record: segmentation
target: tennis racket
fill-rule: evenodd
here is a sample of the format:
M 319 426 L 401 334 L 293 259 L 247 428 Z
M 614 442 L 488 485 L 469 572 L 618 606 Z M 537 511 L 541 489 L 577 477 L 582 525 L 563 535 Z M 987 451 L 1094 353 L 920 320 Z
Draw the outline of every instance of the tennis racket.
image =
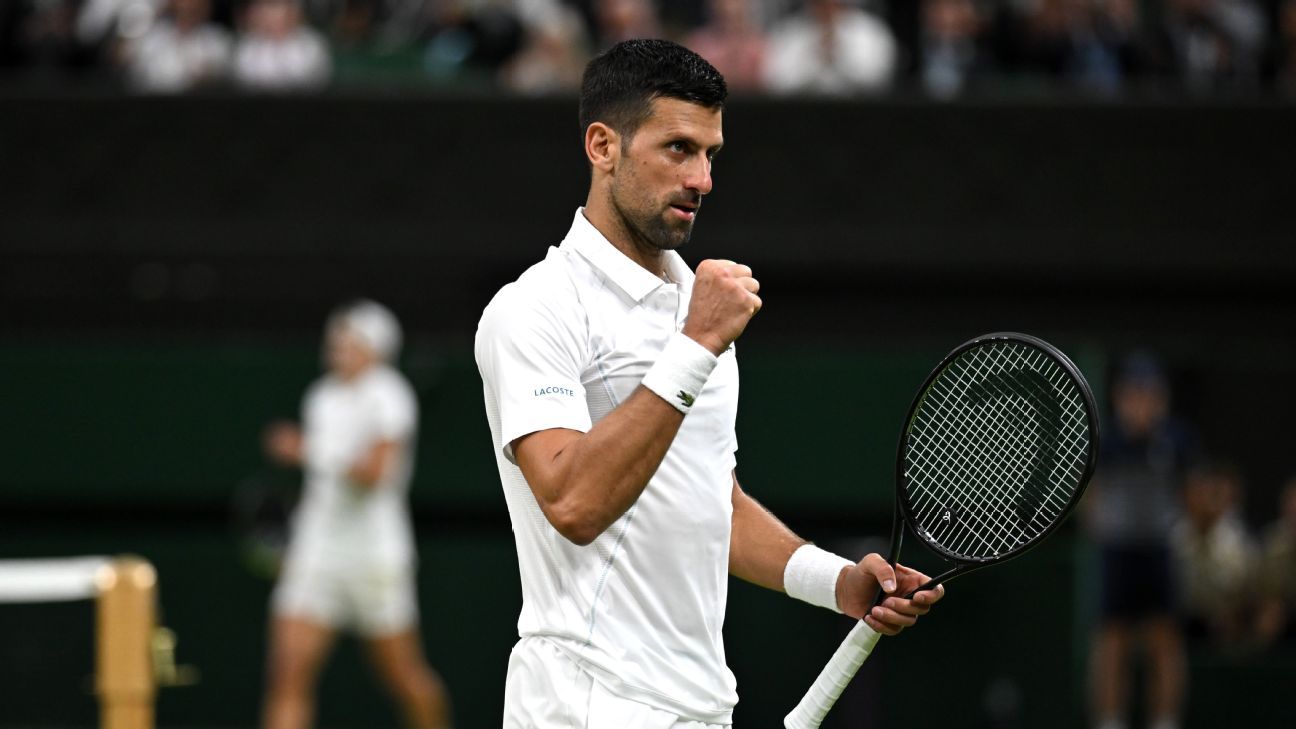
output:
M 889 562 L 896 566 L 906 524 L 922 542 L 955 565 L 913 592 L 930 589 L 958 576 L 1023 554 L 1046 538 L 1072 511 L 1093 473 L 1098 445 L 1099 429 L 1092 392 L 1080 372 L 1063 353 L 1040 339 L 1019 333 L 997 333 L 980 336 L 957 347 L 932 372 L 917 393 L 904 422 L 897 454 L 896 494 Z M 860 620 L 834 654 L 801 701 L 784 719 L 786 729 L 816 729 L 881 636 Z M 875 606 L 886 596 L 880 590 Z

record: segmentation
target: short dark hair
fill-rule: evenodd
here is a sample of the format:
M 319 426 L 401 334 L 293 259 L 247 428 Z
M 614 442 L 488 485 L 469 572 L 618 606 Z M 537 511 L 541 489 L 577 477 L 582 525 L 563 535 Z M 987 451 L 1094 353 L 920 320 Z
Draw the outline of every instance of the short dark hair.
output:
M 671 41 L 655 39 L 635 39 L 618 43 L 589 62 L 582 77 L 579 117 L 582 134 L 597 120 L 605 123 L 629 138 L 649 116 L 653 99 L 661 97 L 672 98 L 714 109 L 722 109 L 728 92 L 724 78 L 712 65 L 696 53 Z

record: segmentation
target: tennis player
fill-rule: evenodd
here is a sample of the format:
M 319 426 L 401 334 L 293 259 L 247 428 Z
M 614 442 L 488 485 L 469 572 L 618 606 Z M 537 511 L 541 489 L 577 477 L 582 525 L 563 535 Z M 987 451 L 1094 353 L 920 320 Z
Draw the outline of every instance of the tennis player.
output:
M 409 727 L 435 729 L 448 726 L 448 703 L 440 677 L 426 664 L 420 641 L 414 579 L 416 553 L 407 503 L 418 406 L 409 382 L 389 364 L 400 350 L 401 330 L 391 311 L 373 301 L 359 301 L 334 312 L 326 327 L 326 359 L 329 372 L 310 387 L 303 405 L 304 428 L 283 422 L 269 429 L 265 446 L 272 459 L 305 469 L 304 496 L 293 516 L 290 541 L 273 599 L 264 726 L 268 729 L 300 729 L 313 725 L 315 680 L 337 632 L 345 629 L 362 637 L 380 677 L 403 707 Z
M 807 544 L 743 491 L 735 476 L 738 371 L 733 343 L 762 305 L 751 269 L 733 261 L 706 260 L 692 272 L 674 250 L 687 243 L 704 197 L 712 190 L 712 160 L 723 144 L 721 117 L 727 91 L 722 75 L 696 54 L 668 41 L 632 40 L 615 46 L 589 63 L 582 82 L 580 117 L 591 175 L 589 194 L 561 245 L 496 295 L 480 319 L 475 350 L 499 470 L 515 536 L 523 594 L 518 641 L 510 656 L 505 693 L 505 728 L 729 726 L 737 696 L 721 638 L 729 574 L 859 618 L 884 634 L 895 634 L 927 612 L 944 591 L 924 591 L 907 600 L 897 595 L 869 611 L 878 584 L 888 593 L 906 593 L 927 577 L 902 566 L 896 574 L 877 553 L 856 563 Z

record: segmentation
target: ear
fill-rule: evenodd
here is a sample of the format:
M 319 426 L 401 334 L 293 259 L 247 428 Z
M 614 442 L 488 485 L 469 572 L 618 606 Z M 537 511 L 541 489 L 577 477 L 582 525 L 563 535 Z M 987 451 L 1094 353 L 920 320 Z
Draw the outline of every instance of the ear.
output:
M 620 148 L 620 137 L 616 131 L 602 122 L 593 122 L 586 130 L 584 143 L 586 155 L 592 167 L 605 173 L 610 173 L 614 168 L 619 160 Z

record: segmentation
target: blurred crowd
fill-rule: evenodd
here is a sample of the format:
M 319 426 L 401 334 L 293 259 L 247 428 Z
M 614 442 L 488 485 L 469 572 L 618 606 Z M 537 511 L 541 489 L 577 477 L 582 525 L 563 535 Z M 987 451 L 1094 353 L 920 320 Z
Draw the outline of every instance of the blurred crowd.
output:
M 1114 552 L 1125 568 L 1138 567 L 1125 585 L 1110 584 L 1128 597 L 1141 591 L 1134 583 L 1148 583 L 1157 568 L 1166 567 L 1164 604 L 1118 605 L 1112 612 L 1134 615 L 1164 606 L 1176 615 L 1186 638 L 1212 642 L 1231 651 L 1249 651 L 1296 635 L 1296 474 L 1277 489 L 1277 504 L 1248 504 L 1245 471 L 1237 464 L 1205 448 L 1190 424 L 1173 414 L 1169 380 L 1157 360 L 1142 352 L 1128 358 L 1112 383 L 1111 420 L 1103 432 L 1103 451 L 1085 518 L 1091 538 L 1105 551 Z M 1245 514 L 1249 505 L 1256 512 L 1277 515 L 1269 525 L 1250 524 Z M 1149 551 L 1163 551 L 1167 558 L 1163 566 L 1157 560 L 1138 562 Z
M 846 95 L 910 92 L 947 100 L 969 93 L 1078 94 L 1111 97 L 1132 93 L 1296 96 L 1296 0 L 769 0 L 6 0 L 0 4 L 0 82 L 57 89 L 87 85 L 121 86 L 144 93 L 176 93 L 205 87 L 284 92 L 340 87 L 421 86 L 502 90 L 531 95 L 568 92 L 577 86 L 584 61 L 601 49 L 628 37 L 668 37 L 691 47 L 715 64 L 739 93 Z
M 1256 529 L 1245 518 L 1247 483 L 1242 468 L 1204 447 L 1191 424 L 1173 414 L 1170 381 L 1159 362 L 1148 353 L 1135 353 L 1126 359 L 1112 380 L 1110 418 L 1104 427 L 1098 468 L 1084 505 L 1085 525 L 1098 554 L 1098 622 L 1090 659 L 1093 726 L 1097 729 L 1124 729 L 1133 680 L 1132 658 L 1143 656 L 1149 725 L 1155 729 L 1179 729 L 1187 693 L 1189 658 L 1197 649 L 1234 657 L 1255 656 L 1281 643 L 1296 647 L 1296 475 L 1278 490 L 1275 520 Z M 1274 513 L 1268 504 L 1261 504 L 1263 513 Z

